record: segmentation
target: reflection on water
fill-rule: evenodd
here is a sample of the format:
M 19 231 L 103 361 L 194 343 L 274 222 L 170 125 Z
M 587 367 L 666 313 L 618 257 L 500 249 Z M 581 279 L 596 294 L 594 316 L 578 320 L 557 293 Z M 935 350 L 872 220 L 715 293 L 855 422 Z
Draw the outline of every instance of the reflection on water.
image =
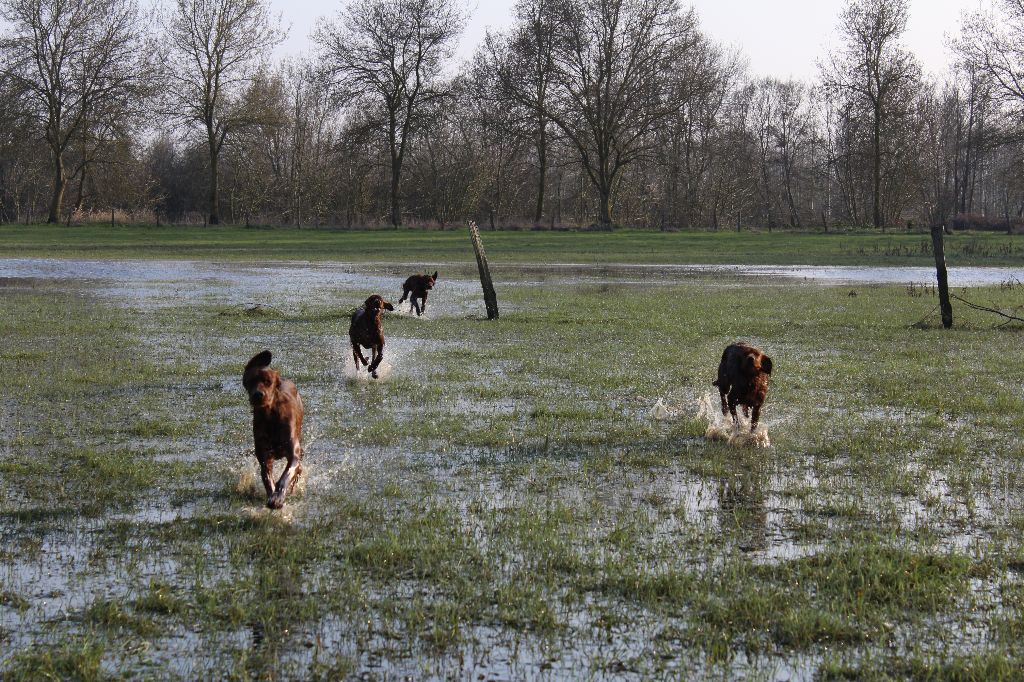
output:
M 768 518 L 766 509 L 764 488 L 759 476 L 754 472 L 745 472 L 719 480 L 717 489 L 721 516 L 721 525 L 724 530 L 733 532 L 736 536 L 738 547 L 745 552 L 762 550 L 768 548 Z

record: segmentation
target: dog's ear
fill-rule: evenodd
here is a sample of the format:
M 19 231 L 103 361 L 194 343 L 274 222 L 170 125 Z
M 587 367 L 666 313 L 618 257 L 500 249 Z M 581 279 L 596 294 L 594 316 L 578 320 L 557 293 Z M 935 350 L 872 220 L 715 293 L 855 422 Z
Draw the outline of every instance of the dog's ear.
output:
M 766 355 L 762 356 L 761 367 L 762 372 L 769 375 L 772 373 L 773 365 L 772 361 L 770 357 Z
M 265 350 L 253 357 L 246 365 L 245 370 L 247 371 L 253 368 L 259 368 L 268 366 L 271 364 L 272 354 L 269 350 Z
M 438 278 L 438 271 L 435 271 L 433 274 L 432 278 L 436 281 Z
M 394 306 L 389 302 L 385 301 L 383 301 L 383 308 L 389 311 L 393 311 L 394 310 Z

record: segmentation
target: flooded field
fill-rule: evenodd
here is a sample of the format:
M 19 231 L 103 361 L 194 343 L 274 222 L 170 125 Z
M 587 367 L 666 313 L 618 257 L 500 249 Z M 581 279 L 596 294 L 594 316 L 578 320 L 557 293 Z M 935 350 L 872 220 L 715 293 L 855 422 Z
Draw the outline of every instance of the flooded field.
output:
M 461 679 L 636 679 L 708 676 L 729 679 L 1018 679 L 1024 662 L 1024 397 L 1020 382 L 1021 326 L 959 305 L 953 331 L 939 328 L 934 298 L 927 269 L 564 265 L 495 269 L 502 317 L 488 323 L 472 268 L 444 264 L 423 318 L 408 313 L 408 302 L 384 319 L 387 342 L 381 380 L 356 372 L 347 346 L 348 315 L 372 292 L 396 302 L 412 265 L 0 259 L 1 372 L 0 427 L 0 672 L 6 678 Z M 252 451 L 251 417 L 239 379 L 246 360 L 264 347 L 274 351 L 274 366 L 297 384 L 306 406 L 304 477 L 282 511 L 266 510 Z M 723 346 L 739 338 L 759 344 L 777 365 L 756 439 L 722 420 L 711 384 Z M 1018 313 L 1024 306 L 1021 268 L 952 269 L 951 282 L 977 304 Z

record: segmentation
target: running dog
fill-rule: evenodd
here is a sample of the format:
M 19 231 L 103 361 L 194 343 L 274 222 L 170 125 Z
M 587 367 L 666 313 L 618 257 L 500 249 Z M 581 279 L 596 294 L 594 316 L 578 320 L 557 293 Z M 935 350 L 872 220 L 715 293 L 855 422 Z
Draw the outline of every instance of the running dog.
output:
M 718 369 L 718 379 L 712 383 L 719 388 L 723 415 L 731 414 L 733 421 L 737 421 L 736 405 L 743 405 L 744 416 L 751 417 L 751 433 L 755 430 L 759 420 L 761 408 L 767 397 L 769 375 L 772 373 L 773 365 L 771 358 L 759 349 L 746 343 L 740 342 L 729 345 L 724 351 Z
M 378 378 L 377 369 L 382 360 L 385 342 L 382 324 L 382 314 L 384 310 L 393 311 L 395 307 L 379 295 L 375 294 L 366 299 L 364 305 L 353 312 L 349 330 L 349 334 L 357 370 L 361 364 L 366 367 L 373 378 Z M 369 364 L 361 352 L 361 347 L 369 348 L 371 352 L 371 360 Z
M 255 454 L 260 466 L 262 480 L 267 496 L 267 506 L 273 509 L 279 509 L 283 507 L 286 494 L 292 490 L 302 470 L 301 461 L 302 454 L 301 435 L 304 408 L 295 383 L 281 377 L 277 371 L 269 368 L 272 358 L 271 351 L 265 350 L 252 358 L 245 367 L 242 379 L 243 385 L 248 394 L 253 413 L 253 427 Z M 282 457 L 287 459 L 286 467 L 276 483 L 272 479 L 274 462 Z
M 438 277 L 438 272 L 436 271 L 431 275 L 427 274 L 410 276 L 403 284 L 403 294 L 398 304 L 402 304 L 408 296 L 411 304 L 411 311 L 415 310 L 417 317 L 426 311 L 426 304 L 428 293 L 433 287 Z M 416 303 L 418 298 L 421 302 L 420 304 Z

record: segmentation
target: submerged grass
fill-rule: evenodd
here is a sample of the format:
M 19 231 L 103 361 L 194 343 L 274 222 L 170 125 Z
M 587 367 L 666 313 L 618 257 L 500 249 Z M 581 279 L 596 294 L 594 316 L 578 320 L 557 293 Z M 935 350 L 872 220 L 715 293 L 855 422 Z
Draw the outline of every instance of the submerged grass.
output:
M 7 485 L 0 509 L 0 669 L 6 679 L 140 677 L 269 679 L 367 677 L 601 677 L 772 676 L 777 669 L 822 679 L 1019 679 L 1024 627 L 1022 421 L 1024 397 L 1007 375 L 1006 358 L 1019 355 L 1020 330 L 958 307 L 956 329 L 910 327 L 934 304 L 900 287 L 867 287 L 851 298 L 846 290 L 796 284 L 697 281 L 657 285 L 511 285 L 501 293 L 508 310 L 493 324 L 468 315 L 385 319 L 394 372 L 380 383 L 345 381 L 338 312 L 358 291 L 333 306 L 312 303 L 298 314 L 269 300 L 261 315 L 225 315 L 222 301 L 137 308 L 76 292 L 5 286 L 0 301 L 6 336 L 0 362 L 8 390 L 0 397 L 0 474 Z M 264 346 L 275 351 L 275 366 L 297 382 L 307 408 L 306 491 L 272 514 L 239 482 L 252 472 L 251 425 L 239 381 L 245 359 Z M 740 337 L 762 345 L 777 365 L 763 419 L 774 447 L 756 451 L 703 440 L 708 417 L 699 412 L 723 346 Z M 972 301 L 1006 307 L 1024 305 L 1024 291 L 993 288 L 971 291 Z M 673 416 L 655 420 L 651 409 L 660 398 Z

